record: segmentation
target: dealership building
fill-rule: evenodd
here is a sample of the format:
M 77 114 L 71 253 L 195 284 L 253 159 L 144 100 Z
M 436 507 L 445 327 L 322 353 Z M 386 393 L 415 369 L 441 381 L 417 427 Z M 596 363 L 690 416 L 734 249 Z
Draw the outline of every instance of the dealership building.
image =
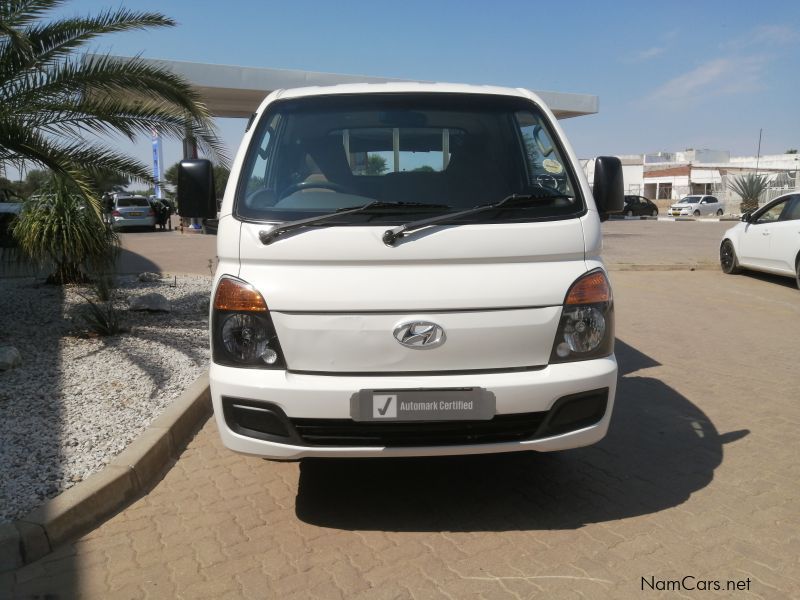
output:
M 790 191 L 800 188 L 800 154 L 795 153 L 758 156 L 731 156 L 728 151 L 705 149 L 688 149 L 683 151 L 628 155 L 619 156 L 622 162 L 626 194 L 639 195 L 655 200 L 676 200 L 691 194 L 707 194 L 716 196 L 726 205 L 726 212 L 737 213 L 740 199 L 729 187 L 737 177 L 748 174 L 764 175 L 767 179 L 769 187 L 761 199 L 763 203 Z M 593 174 L 593 159 L 581 160 L 590 181 Z

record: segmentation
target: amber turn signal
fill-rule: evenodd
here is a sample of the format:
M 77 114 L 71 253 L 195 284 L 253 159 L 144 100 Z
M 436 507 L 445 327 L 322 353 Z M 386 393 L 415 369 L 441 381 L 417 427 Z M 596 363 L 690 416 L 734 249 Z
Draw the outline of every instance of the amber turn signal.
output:
M 214 308 L 218 310 L 247 312 L 267 312 L 267 306 L 261 294 L 250 285 L 245 282 L 227 277 L 223 277 L 219 282 L 216 291 L 214 299 Z
M 609 283 L 604 273 L 599 271 L 593 271 L 581 277 L 573 284 L 568 293 L 565 302 L 566 305 L 576 305 L 609 302 L 611 299 L 611 291 Z

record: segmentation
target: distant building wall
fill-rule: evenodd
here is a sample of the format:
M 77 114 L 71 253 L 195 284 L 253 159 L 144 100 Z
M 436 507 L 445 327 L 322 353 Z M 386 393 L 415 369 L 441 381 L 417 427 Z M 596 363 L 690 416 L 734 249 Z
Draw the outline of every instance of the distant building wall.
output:
M 737 214 L 741 198 L 729 188 L 735 179 L 749 173 L 756 173 L 767 176 L 769 187 L 761 197 L 762 204 L 791 191 L 800 189 L 800 154 L 731 157 L 729 151 L 704 149 L 690 149 L 678 152 L 660 152 L 637 155 L 622 155 L 618 158 L 622 161 L 625 193 L 641 195 L 654 200 L 676 200 L 691 194 L 707 194 L 716 196 L 726 205 L 726 212 Z M 594 159 L 580 161 L 590 180 L 593 176 Z

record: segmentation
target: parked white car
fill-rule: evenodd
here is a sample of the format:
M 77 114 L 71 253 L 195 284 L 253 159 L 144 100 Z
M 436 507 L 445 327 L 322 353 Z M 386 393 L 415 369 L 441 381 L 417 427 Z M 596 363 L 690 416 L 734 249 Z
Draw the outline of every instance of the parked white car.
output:
M 794 193 L 779 197 L 756 211 L 743 215 L 742 222 L 725 232 L 720 248 L 720 259 L 722 270 L 726 273 L 736 273 L 745 268 L 796 278 L 797 284 L 800 289 L 800 194 Z
M 596 443 L 608 430 L 617 382 L 612 292 L 601 258 L 601 221 L 623 208 L 622 166 L 616 157 L 596 159 L 593 192 L 555 117 L 538 96 L 525 90 L 448 84 L 390 83 L 292 89 L 272 93 L 257 111 L 232 168 L 219 219 L 217 245 L 219 260 L 212 291 L 210 390 L 223 444 L 236 451 L 276 459 L 317 457 L 416 456 L 566 449 Z M 189 217 L 211 217 L 216 210 L 208 160 L 189 160 L 179 165 L 179 214 Z
M 690 195 L 682 199 L 677 203 L 671 205 L 668 214 L 671 216 L 703 216 L 714 215 L 721 216 L 725 213 L 722 205 L 716 197 L 707 195 Z
M 111 215 L 111 223 L 114 229 L 119 229 L 135 227 L 142 228 L 154 229 L 156 224 L 156 217 L 155 212 L 148 199 L 141 196 L 119 196 L 114 199 Z

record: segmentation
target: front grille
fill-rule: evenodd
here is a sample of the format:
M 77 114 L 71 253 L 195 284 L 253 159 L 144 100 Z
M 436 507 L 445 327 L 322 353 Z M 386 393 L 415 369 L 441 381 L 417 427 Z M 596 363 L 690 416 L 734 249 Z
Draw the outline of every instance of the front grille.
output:
M 495 443 L 528 440 L 536 435 L 548 413 L 540 412 L 498 415 L 487 421 L 457 421 L 390 423 L 358 422 L 347 419 L 313 419 L 289 418 L 290 422 L 303 442 L 310 446 L 429 446 Z

